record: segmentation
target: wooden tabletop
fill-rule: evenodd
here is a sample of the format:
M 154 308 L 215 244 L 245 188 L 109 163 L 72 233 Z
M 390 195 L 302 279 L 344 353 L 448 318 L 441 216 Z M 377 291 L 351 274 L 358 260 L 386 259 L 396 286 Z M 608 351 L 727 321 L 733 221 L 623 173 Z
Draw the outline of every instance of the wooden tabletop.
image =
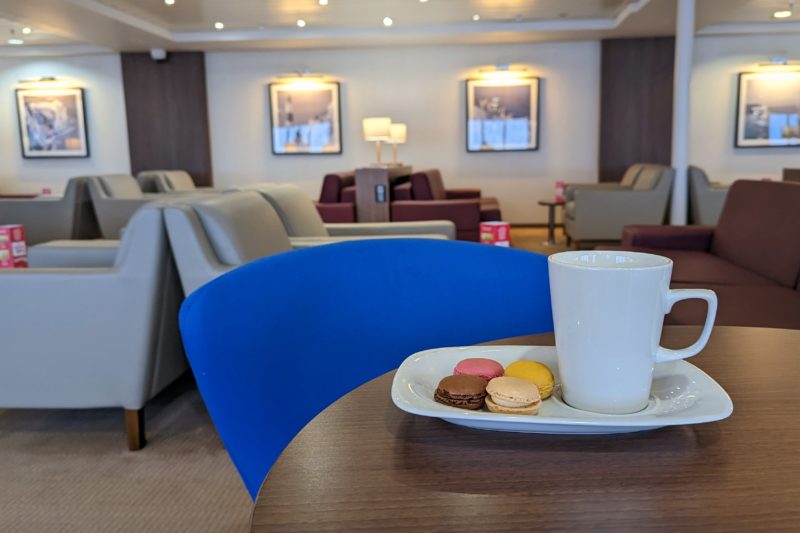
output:
M 390 393 L 393 372 L 369 382 L 333 404 L 305 427 L 279 458 L 261 488 L 252 519 L 252 531 L 398 530 L 439 531 L 638 530 L 653 528 L 675 531 L 799 530 L 800 524 L 800 331 L 754 328 L 716 327 L 706 349 L 690 361 L 707 372 L 728 391 L 734 402 L 734 415 L 717 423 L 668 427 L 647 432 L 604 436 L 569 436 L 506 433 L 468 429 L 439 420 L 406 414 L 392 404 Z M 665 346 L 687 345 L 698 336 L 696 327 L 666 327 L 664 334 Z M 510 339 L 492 344 L 553 344 L 551 335 Z

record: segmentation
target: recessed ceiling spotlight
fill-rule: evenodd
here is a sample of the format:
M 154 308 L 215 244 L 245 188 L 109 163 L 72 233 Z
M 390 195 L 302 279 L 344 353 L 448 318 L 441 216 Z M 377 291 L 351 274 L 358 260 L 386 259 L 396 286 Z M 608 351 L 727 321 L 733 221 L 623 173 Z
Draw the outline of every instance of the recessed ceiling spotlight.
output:
M 391 27 L 393 24 L 393 19 L 387 16 L 383 20 L 383 25 L 387 27 Z
M 22 29 L 22 33 L 27 35 L 31 33 L 32 33 L 32 29 L 29 27 L 25 27 Z
M 419 0 L 420 3 L 426 3 L 429 1 L 427 0 Z
M 23 45 L 24 43 L 23 39 L 11 38 L 7 41 L 9 45 Z
M 475 14 L 472 16 L 472 20 L 475 21 L 479 21 L 481 17 L 480 16 L 479 14 Z
M 296 23 L 298 27 L 302 28 L 306 26 L 306 21 L 302 19 L 298 19 Z
M 175 0 L 164 0 L 164 3 L 169 6 L 171 6 L 175 4 Z
M 774 18 L 779 19 L 784 18 L 788 18 L 792 16 L 792 11 L 788 10 L 778 10 L 780 11 L 775 11 L 772 16 Z
M 220 30 L 224 29 L 225 25 L 221 22 L 215 22 L 214 24 L 214 28 L 218 30 Z
M 319 0 L 319 5 L 324 6 L 328 5 L 329 1 L 327 0 Z

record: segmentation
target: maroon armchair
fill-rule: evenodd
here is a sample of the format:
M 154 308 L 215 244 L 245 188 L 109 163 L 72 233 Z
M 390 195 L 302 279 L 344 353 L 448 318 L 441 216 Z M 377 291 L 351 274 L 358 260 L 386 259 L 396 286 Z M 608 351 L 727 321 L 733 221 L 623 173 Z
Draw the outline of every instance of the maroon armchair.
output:
M 391 217 L 393 221 L 440 220 L 450 220 L 456 224 L 457 236 L 459 240 L 479 241 L 479 226 L 481 221 L 501 220 L 501 214 L 498 202 L 495 198 L 482 198 L 480 189 L 445 189 L 440 171 L 434 169 L 413 173 L 408 182 L 393 187 L 393 201 L 391 205 Z
M 658 254 L 673 259 L 672 288 L 709 288 L 717 293 L 719 304 L 716 324 L 800 329 L 800 217 L 800 187 L 794 184 L 756 181 L 736 181 L 730 189 L 717 226 L 629 226 L 624 229 L 622 246 L 605 248 L 624 249 Z M 701 324 L 705 316 L 704 304 L 687 300 L 676 305 L 666 321 L 675 324 Z
M 330 173 L 324 176 L 319 200 L 316 206 L 324 222 L 329 223 L 351 223 L 356 221 L 355 200 L 355 171 L 347 171 L 346 172 Z

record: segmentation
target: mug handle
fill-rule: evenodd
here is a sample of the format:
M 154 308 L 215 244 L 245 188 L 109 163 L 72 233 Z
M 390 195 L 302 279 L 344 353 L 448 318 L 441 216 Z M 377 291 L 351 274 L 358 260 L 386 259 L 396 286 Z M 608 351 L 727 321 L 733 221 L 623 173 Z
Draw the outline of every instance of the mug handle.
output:
M 697 354 L 704 348 L 709 338 L 715 319 L 717 308 L 717 296 L 712 290 L 702 289 L 677 289 L 668 291 L 666 301 L 666 314 L 672 309 L 673 305 L 679 301 L 689 299 L 702 299 L 708 303 L 706 320 L 699 338 L 696 342 L 686 348 L 675 350 L 666 348 L 659 346 L 656 355 L 656 363 L 665 362 L 688 358 Z

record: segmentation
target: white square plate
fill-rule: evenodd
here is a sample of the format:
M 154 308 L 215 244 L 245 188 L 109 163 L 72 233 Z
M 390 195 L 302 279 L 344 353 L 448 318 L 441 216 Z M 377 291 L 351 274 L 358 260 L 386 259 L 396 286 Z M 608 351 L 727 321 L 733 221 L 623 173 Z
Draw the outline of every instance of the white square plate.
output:
M 561 400 L 556 352 L 553 346 L 473 346 L 434 349 L 416 353 L 407 358 L 397 370 L 392 387 L 392 399 L 397 407 L 412 414 L 439 418 L 455 424 L 481 429 L 518 432 L 564 434 L 599 434 L 622 433 L 649 430 L 671 425 L 697 424 L 720 420 L 730 416 L 733 410 L 732 401 L 724 389 L 703 371 L 683 360 L 656 365 L 650 402 L 643 411 L 626 415 L 609 415 L 589 412 L 572 408 Z M 553 371 L 556 379 L 556 387 L 552 396 L 544 401 L 537 416 L 496 414 L 483 410 L 472 411 L 443 405 L 433 400 L 434 391 L 442 378 L 451 374 L 457 362 L 469 357 L 482 357 L 494 359 L 504 366 L 518 360 L 532 360 L 544 363 Z

